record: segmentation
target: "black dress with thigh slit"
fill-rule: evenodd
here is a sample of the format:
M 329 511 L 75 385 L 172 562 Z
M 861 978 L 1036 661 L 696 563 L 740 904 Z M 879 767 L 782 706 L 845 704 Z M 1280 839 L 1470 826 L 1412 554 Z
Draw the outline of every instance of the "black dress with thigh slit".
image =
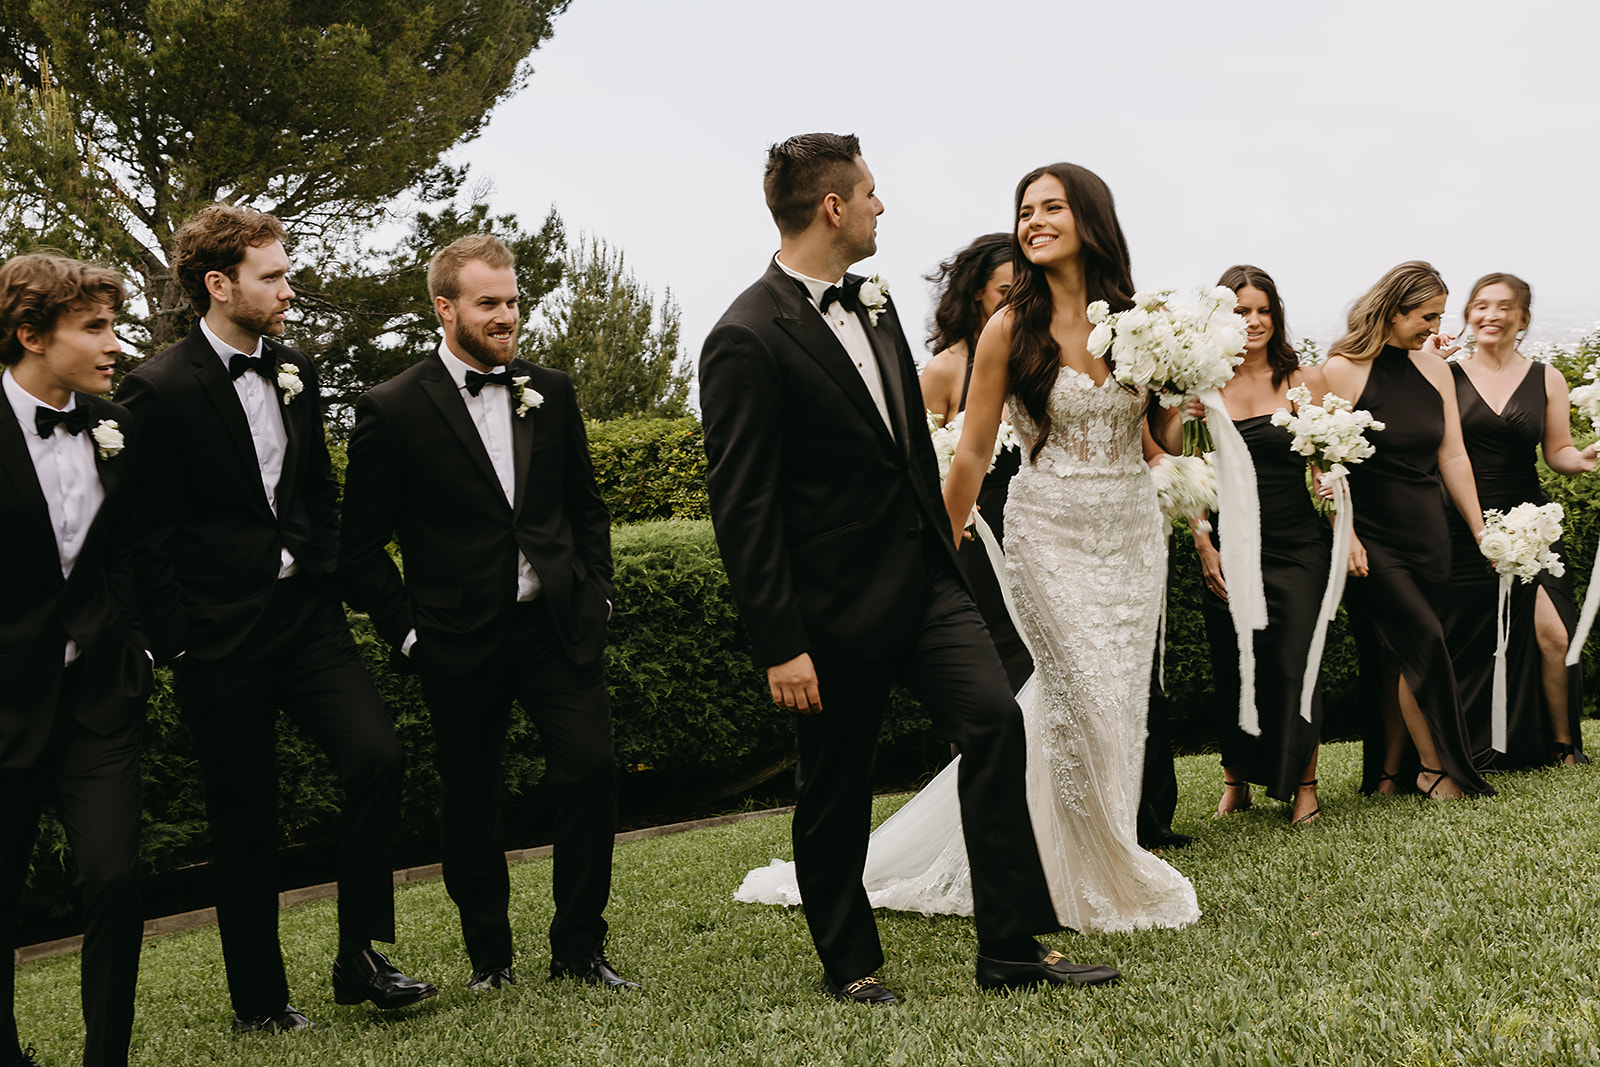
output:
M 1447 516 L 1448 500 L 1437 466 L 1437 452 L 1445 432 L 1444 401 L 1404 349 L 1388 345 L 1373 359 L 1369 379 L 1356 405 L 1387 425 L 1367 433 L 1377 452 L 1352 469 L 1349 478 L 1354 510 L 1354 528 L 1368 555 L 1369 576 L 1349 578 L 1346 600 L 1361 655 L 1365 753 L 1362 790 L 1375 791 L 1382 776 L 1385 744 L 1383 709 L 1394 700 L 1383 680 L 1396 667 L 1417 700 L 1439 758 L 1440 768 L 1468 795 L 1492 795 L 1494 791 L 1474 768 L 1456 680 L 1441 621 L 1452 557 Z M 1414 785 L 1416 754 L 1408 739 L 1398 781 L 1403 791 Z
M 1561 542 L 1555 544 L 1568 572 L 1559 578 L 1544 571 L 1533 583 L 1514 581 L 1510 597 L 1507 660 L 1507 752 L 1493 750 L 1491 712 L 1499 578 L 1483 558 L 1467 525 L 1453 512 L 1449 515 L 1453 558 L 1452 570 L 1443 616 L 1473 757 L 1479 769 L 1499 770 L 1547 764 L 1556 758 L 1554 732 L 1544 693 L 1541 656 L 1534 624 L 1537 590 L 1544 589 L 1570 637 L 1578 620 L 1568 560 Z M 1465 443 L 1471 461 L 1481 507 L 1507 511 L 1523 502 L 1548 503 L 1536 470 L 1536 449 L 1543 438 L 1547 400 L 1545 366 L 1534 364 L 1498 414 L 1490 407 L 1459 365 L 1452 365 Z M 1581 665 L 1568 667 L 1566 713 L 1573 743 L 1581 746 Z

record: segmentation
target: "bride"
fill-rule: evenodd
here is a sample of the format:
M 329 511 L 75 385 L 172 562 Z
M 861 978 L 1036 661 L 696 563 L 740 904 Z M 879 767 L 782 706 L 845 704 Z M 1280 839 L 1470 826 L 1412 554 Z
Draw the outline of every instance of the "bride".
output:
M 1006 306 L 990 320 L 979 341 L 962 434 L 943 493 L 956 538 L 963 537 L 1008 397 L 1025 458 L 1006 506 L 1006 575 L 1021 631 L 1037 664 L 1018 697 L 1027 730 L 1029 810 L 1057 916 L 1070 929 L 1111 932 L 1188 925 L 1200 915 L 1193 887 L 1177 870 L 1137 845 L 1136 826 L 1150 678 L 1166 566 L 1166 536 L 1145 458 L 1161 454 L 1147 427 L 1150 393 L 1117 384 L 1109 360 L 1089 356 L 1087 305 L 1105 299 L 1114 312 L 1130 307 L 1133 290 L 1127 248 L 1109 190 L 1095 174 L 1064 162 L 1037 169 L 1023 178 L 1016 191 L 1015 280 Z M 930 913 L 972 913 L 972 893 L 956 794 L 957 759 L 872 834 L 864 879 L 873 906 Z M 791 865 L 776 861 L 749 873 L 735 898 L 759 903 L 800 903 Z M 1163 438 L 1176 436 L 1178 409 L 1158 409 Z

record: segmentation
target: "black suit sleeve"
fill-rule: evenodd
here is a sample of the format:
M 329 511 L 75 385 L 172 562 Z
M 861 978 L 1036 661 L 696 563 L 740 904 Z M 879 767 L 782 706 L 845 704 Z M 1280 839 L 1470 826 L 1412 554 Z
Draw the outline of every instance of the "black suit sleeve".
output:
M 564 449 L 567 468 L 563 476 L 566 507 L 576 552 L 591 576 L 597 580 L 606 599 L 614 604 L 616 600 L 610 539 L 610 514 L 596 483 L 583 418 L 569 377 L 564 392 L 566 408 L 566 438 Z
M 348 447 L 348 463 L 345 482 L 344 517 L 339 558 L 345 593 L 351 604 L 368 612 L 380 634 L 398 651 L 414 624 L 412 608 L 399 571 L 386 549 L 399 523 L 403 501 L 402 445 L 394 437 L 390 419 L 370 392 L 357 400 L 355 425 Z
M 131 542 L 136 560 L 133 573 L 141 613 L 152 653 L 158 663 L 168 662 L 186 649 L 188 641 L 187 613 L 169 546 L 178 510 L 176 471 L 181 469 L 174 419 L 158 386 L 143 375 L 127 374 L 118 390 L 118 402 L 130 410 L 139 439 L 133 505 Z
M 758 664 L 768 666 L 785 662 L 810 649 L 808 635 L 794 596 L 793 581 L 788 560 L 779 488 L 783 458 L 783 390 L 780 372 L 766 343 L 748 326 L 724 322 L 707 337 L 700 364 L 701 395 L 709 497 L 720 553 Z

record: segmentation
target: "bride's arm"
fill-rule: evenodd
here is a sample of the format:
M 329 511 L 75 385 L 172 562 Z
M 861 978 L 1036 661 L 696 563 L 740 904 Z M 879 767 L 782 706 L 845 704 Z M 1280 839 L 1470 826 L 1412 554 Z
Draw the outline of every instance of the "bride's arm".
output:
M 943 493 L 954 540 L 959 545 L 984 477 L 989 467 L 1008 389 L 1008 362 L 1011 343 L 1011 314 L 1009 309 L 1003 309 L 986 324 L 978 343 L 962 426 L 962 432 L 950 465 Z

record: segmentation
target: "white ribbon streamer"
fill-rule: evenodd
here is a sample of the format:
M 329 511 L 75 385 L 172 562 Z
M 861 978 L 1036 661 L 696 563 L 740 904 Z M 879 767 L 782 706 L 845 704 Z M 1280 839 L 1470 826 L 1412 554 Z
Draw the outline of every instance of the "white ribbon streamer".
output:
M 1565 666 L 1575 666 L 1579 661 L 1583 647 L 1586 642 L 1600 607 L 1600 550 L 1598 550 L 1588 586 L 1582 610 L 1565 658 Z
M 1214 462 L 1217 484 L 1220 555 L 1228 592 L 1228 607 L 1235 629 L 1239 659 L 1240 689 L 1239 727 L 1246 733 L 1258 737 L 1261 732 L 1255 698 L 1255 664 L 1252 633 L 1267 627 L 1267 612 L 1260 561 L 1261 542 L 1260 507 L 1254 470 L 1246 443 L 1232 422 L 1219 391 L 1211 388 L 1196 396 L 1207 411 L 1207 425 L 1216 448 Z
M 1494 750 L 1504 754 L 1507 746 L 1507 653 L 1509 633 L 1509 602 L 1513 576 L 1502 573 L 1499 577 L 1497 615 L 1497 641 L 1492 688 L 1491 731 L 1491 745 Z
M 1347 480 L 1348 469 L 1342 464 L 1335 463 L 1323 477 L 1322 486 L 1332 488 L 1334 509 L 1333 536 L 1329 575 L 1309 647 L 1302 685 L 1300 704 L 1301 718 L 1308 723 L 1312 721 L 1312 703 L 1328 626 L 1336 615 L 1346 581 L 1349 553 L 1353 530 L 1353 512 L 1351 496 Z

